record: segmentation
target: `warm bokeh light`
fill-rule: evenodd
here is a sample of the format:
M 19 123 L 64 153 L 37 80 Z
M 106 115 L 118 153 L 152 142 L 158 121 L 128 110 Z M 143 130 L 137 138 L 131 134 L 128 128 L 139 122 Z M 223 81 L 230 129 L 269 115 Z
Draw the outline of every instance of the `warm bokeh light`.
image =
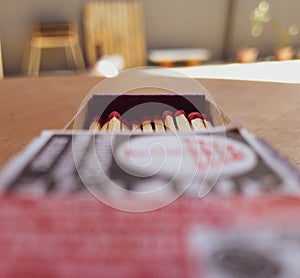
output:
M 109 78 L 113 78 L 117 76 L 118 76 L 120 70 L 124 68 L 124 62 L 123 58 L 119 55 L 108 55 L 104 56 L 97 62 L 95 66 L 95 70 L 94 74 L 102 76 Z
M 267 12 L 269 10 L 269 6 L 270 7 L 268 2 L 266 1 L 262 1 L 261 3 L 260 1 L 259 7 L 258 5 L 259 10 L 263 12 Z
M 263 1 L 258 4 L 258 5 L 254 10 L 251 15 L 252 26 L 251 31 L 251 36 L 254 37 L 259 37 L 263 32 L 264 23 L 268 22 L 271 20 L 270 7 L 269 3 L 267 1 Z
M 295 25 L 291 25 L 288 30 L 288 33 L 293 36 L 297 35 L 299 32 L 299 28 Z

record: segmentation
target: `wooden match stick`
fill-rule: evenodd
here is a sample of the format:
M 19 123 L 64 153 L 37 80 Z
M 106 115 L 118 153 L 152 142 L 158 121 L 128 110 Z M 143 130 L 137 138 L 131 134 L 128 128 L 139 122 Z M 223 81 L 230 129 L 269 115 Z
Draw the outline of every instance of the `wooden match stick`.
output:
M 156 115 L 154 116 L 153 116 L 155 131 L 158 132 L 156 131 L 160 132 L 165 131 L 164 122 L 163 124 L 162 117 L 160 115 Z
M 151 118 L 148 116 L 146 116 L 142 118 L 142 128 L 143 132 L 153 132 L 153 129 L 151 123 Z
M 119 113 L 115 111 L 114 111 L 110 113 L 108 117 L 108 131 L 115 132 L 121 131 L 121 123 L 120 119 L 121 117 Z
M 141 125 L 139 121 L 133 120 L 132 122 L 131 120 L 132 131 L 141 131 Z
M 108 131 L 108 126 L 109 122 L 107 120 L 102 126 L 100 131 Z
M 198 112 L 191 112 L 188 116 L 188 120 L 189 120 L 194 131 L 195 130 L 202 130 L 206 128 L 202 119 L 203 119 L 201 114 Z
M 101 118 L 97 116 L 95 116 L 92 121 L 89 127 L 89 130 L 98 131 L 99 131 L 101 127 L 100 122 L 101 122 Z
M 174 114 L 176 121 L 176 125 L 177 123 L 178 130 L 183 131 L 191 131 L 191 128 L 188 119 L 186 117 L 186 112 L 185 114 L 184 110 L 179 110 Z
M 211 125 L 211 120 L 209 116 L 210 115 L 204 114 L 202 114 L 202 118 L 204 123 L 207 129 L 208 128 L 213 128 L 212 123 Z
M 124 119 L 121 119 L 121 130 L 124 131 L 129 131 L 130 129 L 130 125 L 128 121 Z
M 175 131 L 177 130 L 174 123 L 173 114 L 171 111 L 167 110 L 165 111 L 164 112 L 162 118 L 163 118 L 165 125 L 167 131 Z

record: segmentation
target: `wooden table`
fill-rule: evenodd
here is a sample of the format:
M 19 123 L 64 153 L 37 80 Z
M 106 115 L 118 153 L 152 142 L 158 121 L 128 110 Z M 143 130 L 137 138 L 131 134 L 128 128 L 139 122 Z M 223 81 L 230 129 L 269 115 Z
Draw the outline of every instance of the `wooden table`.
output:
M 203 48 L 179 48 L 177 49 L 154 49 L 149 51 L 148 57 L 149 61 L 163 67 L 172 67 L 175 63 L 180 62 L 186 62 L 187 66 L 195 66 L 201 64 L 201 62 L 206 61 L 210 59 L 212 55 L 211 50 Z
M 0 116 L 0 166 L 4 165 L 9 159 L 20 151 L 35 137 L 44 129 L 62 129 L 76 112 L 79 105 L 90 90 L 102 80 L 99 78 L 82 75 L 70 76 L 27 77 L 9 78 L 0 81 L 0 101 L 1 105 Z M 300 170 L 300 85 L 262 82 L 204 79 L 200 81 L 212 95 L 221 110 L 233 120 L 240 122 L 251 132 L 264 139 L 282 154 L 290 159 Z

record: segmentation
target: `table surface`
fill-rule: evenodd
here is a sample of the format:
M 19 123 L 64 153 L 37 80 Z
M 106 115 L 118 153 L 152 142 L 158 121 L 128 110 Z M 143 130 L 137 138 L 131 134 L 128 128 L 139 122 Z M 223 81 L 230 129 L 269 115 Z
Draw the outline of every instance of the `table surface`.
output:
M 73 76 L 64 75 L 60 76 L 28 77 L 8 78 L 0 81 L 0 101 L 1 105 L 0 116 L 0 124 L 1 128 L 0 137 L 0 167 L 4 165 L 8 160 L 19 152 L 35 137 L 44 129 L 62 129 L 77 111 L 78 107 L 91 89 L 102 80 L 98 77 L 92 77 L 85 75 L 77 75 Z M 231 119 L 241 123 L 251 132 L 264 139 L 300 169 L 300 84 L 291 84 L 263 82 L 205 79 L 197 79 L 211 94 L 221 110 Z

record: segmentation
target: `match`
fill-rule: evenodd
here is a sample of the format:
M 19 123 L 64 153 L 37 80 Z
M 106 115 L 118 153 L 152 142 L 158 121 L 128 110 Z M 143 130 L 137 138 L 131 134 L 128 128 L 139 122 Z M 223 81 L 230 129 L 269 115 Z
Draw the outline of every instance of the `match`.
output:
M 141 125 L 139 121 L 134 120 L 132 121 L 131 122 L 131 127 L 133 131 L 141 131 Z
M 189 120 L 193 129 L 193 130 L 197 131 L 198 130 L 202 130 L 206 128 L 204 122 L 203 123 L 203 118 L 201 114 L 198 112 L 191 112 L 188 116 L 188 120 Z
M 174 115 L 175 117 L 177 126 L 179 131 L 191 131 L 190 123 L 186 117 L 186 112 L 185 114 L 184 110 L 178 110 Z
M 192 112 L 187 115 L 184 110 L 179 110 L 174 114 L 169 110 L 165 110 L 162 115 L 155 115 L 151 118 L 150 116 L 144 116 L 141 121 L 133 120 L 129 123 L 126 119 L 121 118 L 121 115 L 116 111 L 111 112 L 106 120 L 104 122 L 101 117 L 96 116 L 93 118 L 91 124 L 90 122 L 89 130 L 98 131 L 108 131 L 112 132 L 131 131 L 129 130 L 149 133 L 150 132 L 182 131 L 197 131 L 213 127 L 211 121 L 210 116 L 206 114 L 202 114 L 198 112 Z
M 115 111 L 114 111 L 110 113 L 108 117 L 108 131 L 115 132 L 121 131 L 121 123 L 120 119 L 121 117 L 119 113 Z
M 155 131 L 158 132 L 165 132 L 165 128 L 164 124 L 162 120 L 162 117 L 160 115 L 157 115 L 153 116 Z
M 130 130 L 130 126 L 129 122 L 125 119 L 121 119 L 121 130 L 124 131 L 129 131 Z
M 213 125 L 212 127 L 210 116 L 206 114 L 202 114 L 203 121 L 207 129 L 208 128 L 213 128 Z
M 95 116 L 92 121 L 89 127 L 89 130 L 94 131 L 99 131 L 101 127 L 100 122 L 101 122 L 101 118 L 97 116 Z
M 142 118 L 142 128 L 143 132 L 153 132 L 153 129 L 151 123 L 151 118 L 148 116 L 146 116 Z
M 165 111 L 164 112 L 162 118 L 163 118 L 166 129 L 166 131 L 176 131 L 177 129 L 175 125 L 173 117 L 173 113 L 171 111 L 167 110 Z

